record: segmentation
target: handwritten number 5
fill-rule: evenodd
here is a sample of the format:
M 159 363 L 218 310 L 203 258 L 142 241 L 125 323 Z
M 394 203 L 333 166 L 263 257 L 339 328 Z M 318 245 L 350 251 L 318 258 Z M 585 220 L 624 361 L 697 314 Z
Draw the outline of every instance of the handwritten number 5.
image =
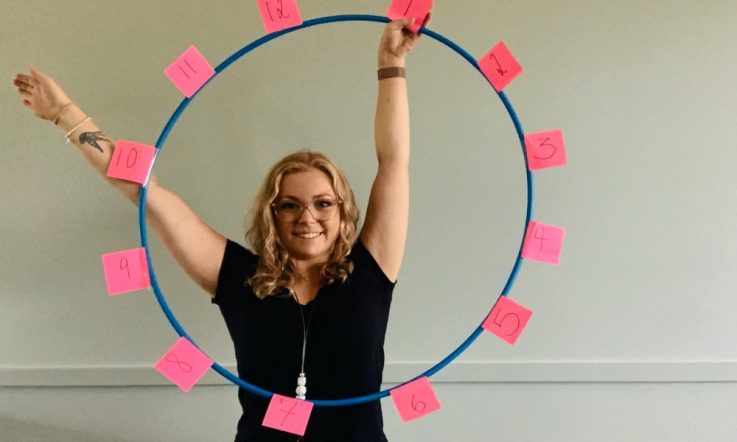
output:
M 506 336 L 510 336 L 515 334 L 519 329 L 520 323 L 520 319 L 518 315 L 514 313 L 509 313 L 504 316 L 501 320 L 497 322 L 500 312 L 500 310 L 496 310 L 494 318 L 491 320 L 501 329 L 503 324 L 507 318 L 512 317 L 512 319 L 516 320 L 516 324 L 514 330 L 506 334 Z

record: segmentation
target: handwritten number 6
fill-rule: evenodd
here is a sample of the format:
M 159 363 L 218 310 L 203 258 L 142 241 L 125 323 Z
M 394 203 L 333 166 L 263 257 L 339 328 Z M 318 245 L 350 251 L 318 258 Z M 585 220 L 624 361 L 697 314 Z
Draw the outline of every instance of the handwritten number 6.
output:
M 415 395 L 413 394 L 411 398 L 411 405 L 413 409 L 414 410 L 418 412 L 423 412 L 426 408 L 426 403 L 422 401 L 419 401 L 415 403 Z

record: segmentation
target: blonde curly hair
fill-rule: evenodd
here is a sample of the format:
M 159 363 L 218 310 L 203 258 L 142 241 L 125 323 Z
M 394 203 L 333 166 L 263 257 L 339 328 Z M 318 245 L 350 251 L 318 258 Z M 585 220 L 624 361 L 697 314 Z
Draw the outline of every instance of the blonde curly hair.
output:
M 359 214 L 354 195 L 346 178 L 336 165 L 322 153 L 306 150 L 302 150 L 286 156 L 273 166 L 264 181 L 254 201 L 251 211 L 251 221 L 245 235 L 246 239 L 260 258 L 254 274 L 247 281 L 260 299 L 277 294 L 293 285 L 295 279 L 293 259 L 279 241 L 271 205 L 279 195 L 282 179 L 289 174 L 306 171 L 312 168 L 319 170 L 326 174 L 331 181 L 336 198 L 343 202 L 339 206 L 340 219 L 339 232 L 328 260 L 321 269 L 321 275 L 325 284 L 330 284 L 338 280 L 345 281 L 353 269 L 353 264 L 346 259 L 356 239 Z

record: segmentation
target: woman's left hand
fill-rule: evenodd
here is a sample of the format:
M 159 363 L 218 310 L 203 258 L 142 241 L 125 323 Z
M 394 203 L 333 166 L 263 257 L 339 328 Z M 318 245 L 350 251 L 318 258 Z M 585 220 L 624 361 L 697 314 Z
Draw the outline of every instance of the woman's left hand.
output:
M 406 55 L 413 49 L 421 34 L 412 32 L 406 28 L 413 23 L 414 18 L 404 18 L 392 21 L 386 25 L 380 41 L 378 53 L 378 68 L 391 67 L 404 67 Z M 424 26 L 430 21 L 431 13 L 429 11 L 422 25 Z

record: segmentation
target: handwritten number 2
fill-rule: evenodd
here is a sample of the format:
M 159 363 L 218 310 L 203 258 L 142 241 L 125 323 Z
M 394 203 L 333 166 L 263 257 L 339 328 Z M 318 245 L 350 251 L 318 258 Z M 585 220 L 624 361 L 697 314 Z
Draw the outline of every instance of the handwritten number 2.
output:
M 494 53 L 490 54 L 490 58 L 496 63 L 497 67 L 497 71 L 499 75 L 504 76 L 508 71 L 503 69 Z

